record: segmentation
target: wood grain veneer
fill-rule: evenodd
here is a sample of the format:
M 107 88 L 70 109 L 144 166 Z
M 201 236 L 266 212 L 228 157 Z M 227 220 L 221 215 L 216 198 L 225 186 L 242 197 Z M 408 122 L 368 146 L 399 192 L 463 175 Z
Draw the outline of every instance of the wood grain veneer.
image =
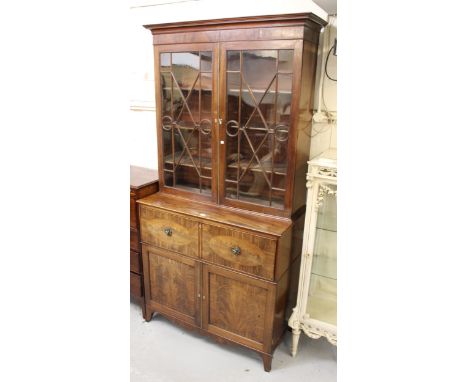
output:
M 213 263 L 223 265 L 227 267 L 239 270 L 264 278 L 274 280 L 274 271 L 276 252 L 276 240 L 269 238 L 251 234 L 246 232 L 203 224 L 202 229 L 202 258 Z M 239 254 L 232 253 L 234 249 L 239 249 Z
M 143 242 L 165 249 L 177 252 L 192 257 L 198 257 L 198 223 L 192 220 L 185 218 L 178 214 L 171 213 L 157 209 L 149 208 L 142 206 L 140 212 L 140 220 L 141 238 Z M 165 230 L 170 230 L 167 234 Z

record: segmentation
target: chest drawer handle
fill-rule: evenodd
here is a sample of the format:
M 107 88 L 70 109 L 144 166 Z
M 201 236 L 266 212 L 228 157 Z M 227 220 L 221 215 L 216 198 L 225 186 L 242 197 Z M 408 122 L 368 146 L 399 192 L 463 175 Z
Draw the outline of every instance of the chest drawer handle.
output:
M 172 232 L 173 233 L 171 228 L 167 227 L 165 228 L 164 229 L 164 233 L 168 236 L 172 236 Z
M 238 246 L 234 246 L 236 247 L 231 247 L 231 252 L 236 256 L 240 255 L 241 251 L 240 247 Z

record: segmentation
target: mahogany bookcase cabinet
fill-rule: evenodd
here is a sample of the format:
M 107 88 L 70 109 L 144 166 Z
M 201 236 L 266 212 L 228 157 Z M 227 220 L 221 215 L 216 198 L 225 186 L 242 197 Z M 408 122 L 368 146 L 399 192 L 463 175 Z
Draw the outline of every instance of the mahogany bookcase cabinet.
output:
M 282 15 L 163 24 L 146 26 L 153 34 L 160 192 L 137 201 L 139 205 L 146 309 L 146 321 L 156 312 L 183 326 L 211 336 L 220 342 L 242 345 L 262 354 L 265 371 L 270 371 L 273 352 L 285 330 L 285 316 L 290 278 L 291 270 L 300 253 L 306 198 L 305 176 L 309 151 L 317 49 L 320 31 L 325 22 L 311 14 Z

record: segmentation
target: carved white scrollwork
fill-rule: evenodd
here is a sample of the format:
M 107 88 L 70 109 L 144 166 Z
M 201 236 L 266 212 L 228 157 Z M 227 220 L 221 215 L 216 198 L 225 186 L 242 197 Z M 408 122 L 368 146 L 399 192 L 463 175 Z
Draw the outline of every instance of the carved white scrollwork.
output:
M 313 323 L 306 321 L 301 324 L 301 330 L 308 336 L 314 339 L 317 339 L 321 337 L 325 337 L 328 341 L 334 345 L 337 345 L 337 336 L 336 331 L 328 329 L 318 323 Z
M 321 183 L 319 186 L 319 190 L 316 202 L 315 203 L 315 209 L 317 210 L 322 206 L 324 198 L 326 194 L 331 195 L 336 197 L 337 191 L 336 189 L 332 189 L 332 188 L 326 185 Z
M 299 329 L 300 327 L 299 314 L 298 309 L 296 306 L 294 309 L 293 307 L 292 313 L 289 319 L 288 324 L 292 329 Z
M 337 169 L 335 168 L 323 167 L 319 167 L 317 171 L 317 174 L 321 176 L 325 176 L 333 178 L 337 178 Z

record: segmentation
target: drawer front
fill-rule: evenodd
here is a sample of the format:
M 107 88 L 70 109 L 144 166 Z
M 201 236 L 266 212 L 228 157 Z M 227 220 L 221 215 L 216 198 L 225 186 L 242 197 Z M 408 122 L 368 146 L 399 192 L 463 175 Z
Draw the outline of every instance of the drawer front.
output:
M 160 248 L 167 249 L 191 257 L 198 257 L 198 223 L 187 218 L 164 211 L 152 208 L 141 206 L 140 213 L 140 232 L 142 241 L 146 243 L 151 244 Z
M 271 280 L 274 278 L 274 270 L 276 247 L 276 240 L 263 237 L 237 230 L 207 225 L 203 225 L 202 230 L 202 258 L 208 261 Z
M 138 235 L 138 231 L 134 229 L 131 228 L 130 231 L 130 248 L 135 251 L 140 251 Z
M 142 270 L 141 263 L 141 257 L 140 253 L 130 250 L 130 271 L 134 272 L 135 273 L 141 274 Z
M 142 283 L 141 276 L 130 272 L 130 292 L 132 296 L 136 297 L 140 297 L 143 295 L 142 290 Z
M 136 200 L 134 196 L 131 196 L 130 199 L 130 227 L 135 228 L 137 228 L 137 212 L 136 214 L 137 209 Z

